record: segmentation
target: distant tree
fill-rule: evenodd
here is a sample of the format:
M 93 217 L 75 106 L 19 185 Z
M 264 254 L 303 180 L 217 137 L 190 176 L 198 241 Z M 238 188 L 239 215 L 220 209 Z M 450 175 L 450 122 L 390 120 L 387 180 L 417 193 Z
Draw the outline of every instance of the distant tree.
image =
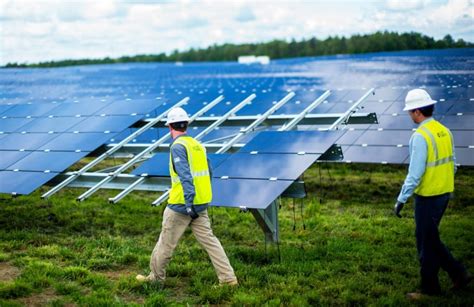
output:
M 186 51 L 175 50 L 168 55 L 164 53 L 156 54 L 144 54 L 132 56 L 124 56 L 113 59 L 109 57 L 101 59 L 84 59 L 42 62 L 33 64 L 8 63 L 3 67 L 8 68 L 43 67 L 54 67 L 78 65 L 141 62 L 165 62 L 184 61 L 188 62 L 211 61 L 235 61 L 241 55 L 267 55 L 274 59 L 294 57 L 340 54 L 351 54 L 386 51 L 455 48 L 473 47 L 474 44 L 460 39 L 456 41 L 449 34 L 440 40 L 436 40 L 431 37 L 414 32 L 400 34 L 396 32 L 380 31 L 372 34 L 362 35 L 358 34 L 348 37 L 330 36 L 324 40 L 319 40 L 315 37 L 298 41 L 294 39 L 289 41 L 281 40 L 273 40 L 268 42 L 249 44 L 230 44 L 214 45 L 198 49 L 192 48 Z

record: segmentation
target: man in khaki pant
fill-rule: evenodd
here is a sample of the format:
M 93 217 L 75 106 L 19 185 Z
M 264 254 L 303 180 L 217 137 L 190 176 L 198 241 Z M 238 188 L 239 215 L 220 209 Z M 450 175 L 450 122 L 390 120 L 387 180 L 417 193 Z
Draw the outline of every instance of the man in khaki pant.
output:
M 152 253 L 150 264 L 151 273 L 147 276 L 137 275 L 136 279 L 140 281 L 154 281 L 163 282 L 166 277 L 166 267 L 179 240 L 188 226 L 190 226 L 196 238 L 208 253 L 217 274 L 220 284 L 238 285 L 237 279 L 226 255 L 219 241 L 212 232 L 207 212 L 207 208 L 212 199 L 211 177 L 205 148 L 198 142 L 191 137 L 186 135 L 187 126 L 189 118 L 186 112 L 181 108 L 174 108 L 169 112 L 167 121 L 173 141 L 170 148 L 170 173 L 172 184 L 168 204 L 163 215 L 162 230 L 158 241 Z

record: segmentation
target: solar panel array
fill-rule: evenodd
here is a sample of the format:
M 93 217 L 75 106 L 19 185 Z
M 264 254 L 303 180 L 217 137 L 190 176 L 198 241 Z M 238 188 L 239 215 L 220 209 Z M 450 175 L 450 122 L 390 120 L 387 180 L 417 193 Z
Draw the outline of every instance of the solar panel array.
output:
M 157 101 L 103 101 L 92 103 L 50 103 L 3 105 L 0 116 L 0 154 L 2 158 L 0 164 L 0 193 L 28 194 L 54 177 L 108 141 L 110 137 L 120 132 L 141 119 L 147 114 L 157 108 Z
M 203 115 L 214 119 L 226 113 L 251 94 L 258 97 L 235 114 L 240 117 L 261 115 L 291 91 L 297 93 L 292 99 L 275 112 L 276 117 L 300 113 L 327 89 L 332 90 L 332 94 L 309 114 L 343 113 L 372 86 L 376 88 L 375 94 L 366 99 L 360 112 L 376 112 L 379 124 L 347 125 L 335 142 L 341 146 L 345 162 L 380 163 L 408 163 L 408 140 L 415 126 L 403 111 L 403 99 L 408 90 L 417 87 L 425 87 L 434 99 L 438 100 L 435 117 L 453 130 L 458 164 L 474 166 L 474 77 L 473 49 L 446 50 L 417 51 L 277 60 L 268 65 L 242 65 L 235 63 L 186 63 L 180 66 L 169 63 L 102 65 L 48 69 L 2 69 L 0 80 L 0 193 L 28 194 L 104 144 L 115 144 L 135 132 L 146 118 L 154 118 L 185 97 L 191 98 L 185 108 L 192 115 L 221 94 L 225 99 Z M 244 136 L 239 142 L 246 145 L 239 152 L 225 158 L 217 157 L 215 161 L 216 190 L 226 191 L 228 182 L 235 182 L 233 189 L 239 190 L 238 185 L 250 180 L 257 186 L 269 181 L 280 190 L 299 173 L 321 156 L 321 152 L 315 153 L 304 149 L 308 142 L 299 143 L 297 147 L 304 155 L 293 152 L 264 152 L 276 147 L 280 150 L 292 148 L 293 142 L 280 144 L 268 134 L 269 141 L 261 148 L 257 146 L 248 153 L 245 148 L 258 145 L 251 140 L 262 130 L 274 130 L 278 128 L 266 126 Z M 168 154 L 157 154 L 154 159 L 144 163 L 133 174 L 147 173 L 151 176 L 166 176 Z M 222 144 L 245 127 L 222 125 L 201 139 L 206 144 Z M 137 136 L 131 143 L 149 145 L 167 134 L 167 129 L 158 125 Z M 245 164 L 258 166 L 270 164 L 273 158 L 279 166 L 268 170 L 257 168 L 251 173 L 231 166 Z M 318 126 L 298 125 L 297 130 L 309 131 L 328 126 L 322 124 Z M 195 126 L 188 132 L 195 136 L 206 127 Z M 262 204 L 273 197 L 262 194 Z M 296 166 L 285 169 L 282 164 Z M 243 195 L 247 188 L 241 185 Z

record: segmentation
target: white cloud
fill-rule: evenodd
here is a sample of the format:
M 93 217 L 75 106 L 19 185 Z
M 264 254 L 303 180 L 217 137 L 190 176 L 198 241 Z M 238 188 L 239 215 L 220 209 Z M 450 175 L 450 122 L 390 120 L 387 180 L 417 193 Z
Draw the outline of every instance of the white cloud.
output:
M 387 0 L 387 8 L 391 10 L 402 10 L 402 11 L 418 9 L 425 7 L 430 1 L 428 0 Z
M 165 0 L 161 1 L 143 0 L 136 2 L 128 0 L 75 0 L 71 1 L 49 0 L 0 0 L 0 65 L 9 62 L 34 62 L 58 59 L 132 55 L 136 54 L 170 52 L 176 49 L 184 50 L 193 47 L 205 47 L 212 44 L 254 42 L 282 39 L 317 37 L 324 38 L 330 35 L 351 35 L 357 33 L 368 33 L 380 30 L 405 31 L 418 31 L 439 38 L 450 32 L 456 38 L 474 40 L 472 3 L 468 0 L 389 0 L 382 2 L 351 0 L 314 1 L 298 0 L 253 1 L 249 0 L 228 1 L 206 0 Z

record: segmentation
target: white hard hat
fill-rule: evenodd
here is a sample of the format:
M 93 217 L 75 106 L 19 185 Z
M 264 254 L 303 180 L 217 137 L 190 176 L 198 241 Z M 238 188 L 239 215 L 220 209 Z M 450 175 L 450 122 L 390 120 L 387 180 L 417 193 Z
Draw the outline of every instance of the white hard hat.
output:
M 170 110 L 167 115 L 167 120 L 165 124 L 166 125 L 168 125 L 172 123 L 183 122 L 189 122 L 190 118 L 189 119 L 188 115 L 185 110 L 180 107 L 177 107 Z
M 437 102 L 434 100 L 432 100 L 430 96 L 425 90 L 421 89 L 413 89 L 408 92 L 405 99 L 405 106 L 403 110 L 404 111 L 412 110 L 416 109 L 435 104 Z

